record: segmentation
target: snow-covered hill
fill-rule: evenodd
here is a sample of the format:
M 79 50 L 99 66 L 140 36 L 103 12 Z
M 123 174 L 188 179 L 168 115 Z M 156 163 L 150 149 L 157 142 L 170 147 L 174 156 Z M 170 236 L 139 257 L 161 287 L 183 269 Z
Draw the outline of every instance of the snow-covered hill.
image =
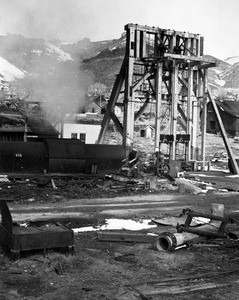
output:
M 78 109 L 80 103 L 84 103 L 84 96 L 91 81 L 90 77 L 82 72 L 79 65 L 79 60 L 76 55 L 76 61 L 65 49 L 61 49 L 54 41 L 46 41 L 42 39 L 32 39 L 17 35 L 10 35 L 4 36 L 0 36 L 0 79 L 3 84 L 6 81 L 10 83 L 14 90 L 18 93 L 20 97 L 29 94 L 29 100 L 40 101 L 45 103 L 48 111 L 56 111 L 57 106 L 58 108 L 65 111 Z M 74 50 L 72 53 L 75 55 Z
M 12 81 L 16 79 L 20 79 L 24 78 L 25 75 L 23 71 L 22 71 L 18 68 L 14 66 L 14 65 L 10 63 L 5 59 L 1 57 L 0 58 L 0 78 L 3 80 L 8 81 Z
M 234 57 L 230 57 L 226 59 L 225 58 L 225 62 L 226 62 L 231 65 L 233 65 L 239 62 L 239 56 L 232 56 Z
M 1 82 L 8 81 L 20 95 L 30 94 L 29 100 L 41 101 L 48 104 L 48 110 L 56 111 L 59 107 L 66 111 L 73 111 L 83 104 L 89 88 L 93 83 L 101 83 L 112 89 L 115 79 L 115 75 L 119 72 L 125 53 L 125 33 L 118 39 L 104 41 L 92 42 L 87 38 L 73 44 L 64 42 L 57 40 L 46 41 L 42 39 L 36 39 L 26 38 L 20 35 L 14 35 L 10 34 L 6 36 L 0 36 L 0 78 Z M 214 58 L 217 63 L 216 67 L 209 69 L 209 82 L 214 89 L 220 92 L 238 88 L 239 82 L 239 57 L 231 57 L 224 61 L 218 59 L 209 55 L 205 55 L 206 58 Z

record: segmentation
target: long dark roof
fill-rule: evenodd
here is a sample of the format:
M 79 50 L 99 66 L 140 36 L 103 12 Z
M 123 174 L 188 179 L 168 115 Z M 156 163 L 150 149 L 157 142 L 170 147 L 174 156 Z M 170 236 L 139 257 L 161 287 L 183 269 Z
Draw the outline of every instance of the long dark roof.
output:
M 33 116 L 29 116 L 27 122 L 30 133 L 31 132 L 38 135 L 58 135 L 58 132 L 45 118 L 37 116 L 31 115 Z
M 219 109 L 219 110 L 223 111 L 223 112 L 228 114 L 237 118 L 239 118 L 239 101 L 223 100 L 216 100 L 216 103 Z
M 11 132 L 14 131 L 20 131 L 24 132 L 25 118 L 21 112 L 17 110 L 8 109 L 5 107 L 0 106 L 0 131 L 5 131 L 10 130 Z M 58 135 L 58 131 L 44 118 L 39 115 L 34 114 L 32 115 L 31 115 L 27 118 L 28 132 L 38 135 Z

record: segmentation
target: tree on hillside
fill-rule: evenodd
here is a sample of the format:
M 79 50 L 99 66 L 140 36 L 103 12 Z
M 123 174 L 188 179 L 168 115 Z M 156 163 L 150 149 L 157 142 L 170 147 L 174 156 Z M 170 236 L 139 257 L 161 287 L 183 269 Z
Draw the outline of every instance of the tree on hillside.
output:
M 88 95 L 91 96 L 96 96 L 104 94 L 107 92 L 107 88 L 106 85 L 103 84 L 99 82 L 97 83 L 91 84 L 89 88 L 88 89 Z

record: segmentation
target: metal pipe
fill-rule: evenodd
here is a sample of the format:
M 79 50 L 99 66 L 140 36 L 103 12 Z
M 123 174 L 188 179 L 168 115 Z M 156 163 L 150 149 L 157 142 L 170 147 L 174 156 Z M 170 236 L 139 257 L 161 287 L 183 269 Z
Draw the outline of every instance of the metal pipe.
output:
M 177 249 L 188 242 L 199 238 L 199 235 L 197 234 L 192 233 L 188 232 L 176 233 L 173 234 L 169 232 L 164 232 L 159 235 L 153 242 L 153 246 L 155 250 L 162 251 L 172 251 Z M 220 227 L 221 223 L 221 221 L 215 220 L 210 220 L 209 224 L 199 226 L 198 228 L 203 232 L 210 232 L 214 233 L 217 232 Z M 213 203 L 211 207 L 211 209 L 212 215 L 219 216 L 223 217 L 224 213 L 224 206 L 223 204 L 219 204 Z

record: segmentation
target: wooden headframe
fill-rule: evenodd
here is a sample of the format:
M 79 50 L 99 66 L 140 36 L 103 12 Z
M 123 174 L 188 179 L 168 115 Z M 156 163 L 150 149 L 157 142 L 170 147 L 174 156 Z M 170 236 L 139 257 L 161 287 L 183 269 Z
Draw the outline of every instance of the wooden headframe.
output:
M 201 35 L 155 27 L 143 26 L 135 24 L 128 24 L 125 26 L 126 34 L 126 43 L 125 56 L 120 71 L 116 78 L 110 98 L 107 111 L 104 117 L 101 130 L 98 139 L 98 143 L 102 143 L 107 129 L 111 121 L 115 124 L 117 130 L 121 133 L 123 144 L 126 148 L 132 148 L 134 141 L 134 128 L 135 122 L 142 114 L 149 104 L 153 104 L 155 108 L 155 136 L 154 149 L 156 153 L 159 151 L 162 117 L 162 105 L 166 103 L 170 108 L 170 120 L 169 133 L 175 137 L 170 145 L 170 159 L 176 159 L 176 137 L 178 130 L 190 136 L 190 140 L 187 146 L 187 160 L 191 160 L 196 158 L 197 142 L 200 119 L 200 109 L 208 102 L 207 83 L 207 69 L 216 65 L 214 60 L 206 59 L 203 55 L 204 39 Z M 117 117 L 114 111 L 116 106 L 123 107 L 123 121 L 121 122 Z M 205 158 L 205 131 L 202 137 L 201 150 L 201 155 Z M 205 130 L 206 118 L 202 120 L 202 130 Z

